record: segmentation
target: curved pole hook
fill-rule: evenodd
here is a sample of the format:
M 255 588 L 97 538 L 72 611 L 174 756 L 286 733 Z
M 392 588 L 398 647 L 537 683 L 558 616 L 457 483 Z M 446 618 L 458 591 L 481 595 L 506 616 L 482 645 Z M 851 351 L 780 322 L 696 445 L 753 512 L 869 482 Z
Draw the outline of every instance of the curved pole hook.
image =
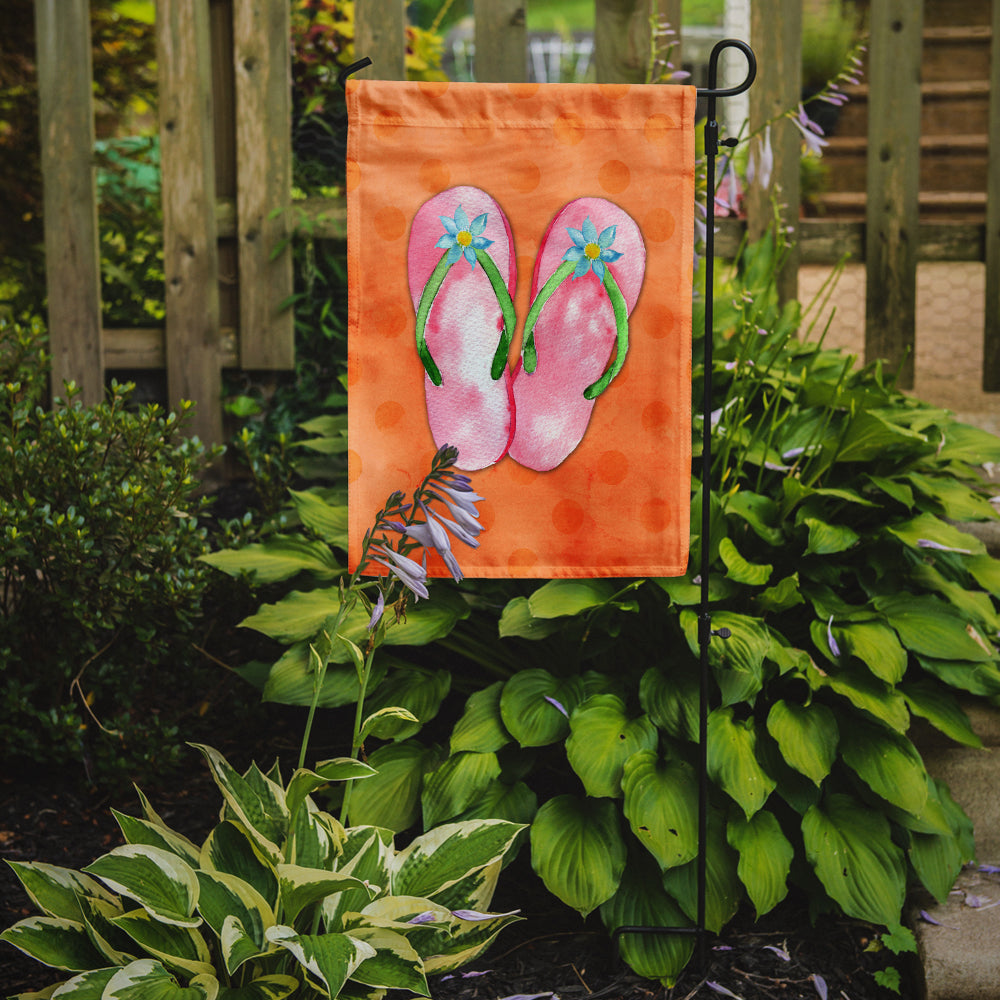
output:
M 735 96 L 747 91 L 754 81 L 757 73 L 757 66 L 755 54 L 749 44 L 739 39 L 723 39 L 715 44 L 709 57 L 709 88 L 698 88 L 697 95 L 712 98 Z M 717 88 L 718 65 L 719 57 L 726 48 L 736 48 L 743 52 L 747 60 L 748 66 L 747 76 L 741 84 L 730 88 Z
M 372 64 L 372 59 L 366 56 L 361 59 L 342 68 L 337 76 L 337 82 L 341 89 L 346 89 L 346 84 L 348 77 Z

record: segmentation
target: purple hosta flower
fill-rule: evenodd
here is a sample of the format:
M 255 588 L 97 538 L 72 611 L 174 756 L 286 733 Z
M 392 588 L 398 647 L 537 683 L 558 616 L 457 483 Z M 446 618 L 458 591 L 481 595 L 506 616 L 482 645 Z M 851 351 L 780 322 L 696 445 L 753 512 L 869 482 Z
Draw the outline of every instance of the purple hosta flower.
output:
M 763 948 L 772 952 L 785 962 L 790 962 L 790 954 L 785 948 L 772 945 L 765 945 Z
M 920 918 L 925 922 L 935 926 L 943 927 L 947 929 L 957 930 L 957 928 L 950 925 L 946 925 L 942 923 L 935 918 L 926 910 L 920 910 L 919 913 Z
M 827 633 L 828 644 L 830 651 L 835 658 L 839 658 L 841 655 L 841 651 L 839 646 L 834 637 L 832 630 L 833 615 L 831 614 L 828 620 Z
M 928 539 L 921 538 L 916 541 L 918 547 L 962 554 L 972 555 L 972 550 L 950 546 Z
M 465 513 L 462 509 L 453 506 L 444 501 L 455 518 L 454 522 L 440 514 L 434 514 L 435 518 L 443 525 L 457 538 L 468 546 L 475 548 L 479 545 L 476 537 L 483 529 L 479 522 Z
M 822 128 L 808 116 L 802 104 L 800 102 L 798 113 L 791 118 L 792 122 L 800 131 L 808 151 L 818 156 L 822 156 L 822 149 L 829 143 L 821 136 L 825 135 Z
M 563 715 L 568 718 L 569 714 L 566 709 L 558 700 L 551 696 L 545 695 L 543 699 L 552 705 Z
M 565 252 L 562 260 L 577 263 L 572 276 L 574 280 L 592 270 L 599 280 L 604 281 L 605 263 L 613 263 L 620 259 L 622 253 L 610 249 L 616 235 L 616 226 L 607 227 L 599 234 L 589 215 L 584 221 L 580 230 L 567 227 L 567 232 L 570 236 L 574 245 Z
M 430 511 L 424 503 L 420 501 L 419 505 L 425 516 L 426 520 L 423 524 L 415 523 L 406 526 L 405 530 L 407 535 L 417 541 L 426 549 L 434 549 L 441 557 L 453 578 L 456 582 L 461 581 L 463 575 L 456 559 L 451 550 L 449 537 L 447 532 L 437 516 Z
M 425 911 L 409 919 L 406 923 L 413 925 L 418 925 L 433 922 L 437 919 L 436 914 L 432 911 Z
M 715 198 L 716 210 L 728 214 L 738 214 L 740 201 L 742 196 L 738 178 L 732 158 L 729 157 L 722 184 L 716 193 Z
M 495 241 L 486 239 L 482 235 L 486 226 L 488 217 L 486 213 L 480 215 L 470 222 L 467 214 L 459 204 L 453 219 L 443 216 L 438 216 L 446 231 L 434 246 L 447 250 L 448 264 L 455 264 L 463 255 L 473 269 L 476 263 L 476 250 L 488 248 Z
M 520 909 L 503 913 L 489 913 L 465 909 L 459 909 L 457 910 L 451 910 L 452 915 L 462 920 L 473 922 L 485 921 L 500 917 L 514 916 L 520 913 Z
M 767 125 L 762 136 L 758 136 L 756 142 L 751 146 L 747 169 L 747 180 L 749 184 L 759 183 L 760 187 L 765 190 L 769 188 L 774 165 L 774 156 L 771 141 L 771 126 Z
M 550 991 L 541 993 L 529 994 L 522 994 L 510 995 L 499 999 L 501 1000 L 550 1000 L 559 1000 L 558 996 L 554 993 Z
M 376 627 L 381 619 L 385 608 L 384 594 L 379 590 L 377 600 L 372 612 L 367 628 L 369 632 L 373 631 Z
M 415 596 L 425 598 L 429 597 L 426 582 L 427 576 L 425 567 L 404 555 L 384 546 L 372 546 L 369 551 L 373 554 L 373 560 L 390 570 Z
M 742 1000 L 742 998 L 724 986 L 714 981 L 708 981 L 704 984 L 711 990 L 724 996 L 734 998 L 734 1000 Z
M 813 974 L 810 978 L 812 979 L 814 987 L 821 1000 L 827 1000 L 828 994 L 828 987 L 823 977 L 817 974 Z
M 470 970 L 470 971 L 453 974 L 448 974 L 441 977 L 440 982 L 444 982 L 450 980 L 458 978 L 464 979 L 477 978 L 490 974 L 494 970 L 486 970 L 480 971 Z
M 990 874 L 1000 874 L 1000 866 L 988 864 L 979 865 L 977 870 L 983 873 Z

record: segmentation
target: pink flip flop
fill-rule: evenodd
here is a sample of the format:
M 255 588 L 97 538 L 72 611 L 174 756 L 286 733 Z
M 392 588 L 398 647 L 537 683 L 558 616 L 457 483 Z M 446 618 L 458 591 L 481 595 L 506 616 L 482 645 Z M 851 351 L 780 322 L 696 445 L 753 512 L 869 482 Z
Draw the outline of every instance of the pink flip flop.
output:
M 507 355 L 515 324 L 512 295 L 517 279 L 512 231 L 500 206 L 484 191 L 468 185 L 445 190 L 425 202 L 413 217 L 408 246 L 408 284 L 416 315 L 416 346 L 425 370 L 425 395 L 429 425 L 436 446 L 448 444 L 458 448 L 457 468 L 469 471 L 488 467 L 504 457 L 514 433 L 514 415 Z
M 598 395 L 605 391 L 622 368 L 628 348 L 628 318 L 637 301 L 645 270 L 645 248 L 637 223 L 616 204 L 601 198 L 581 198 L 567 204 L 556 214 L 544 237 L 536 261 L 532 283 L 532 302 L 525 324 L 521 363 L 514 373 L 513 392 L 517 418 L 515 435 L 508 452 L 515 461 L 536 471 L 547 471 L 559 466 L 583 439 Z

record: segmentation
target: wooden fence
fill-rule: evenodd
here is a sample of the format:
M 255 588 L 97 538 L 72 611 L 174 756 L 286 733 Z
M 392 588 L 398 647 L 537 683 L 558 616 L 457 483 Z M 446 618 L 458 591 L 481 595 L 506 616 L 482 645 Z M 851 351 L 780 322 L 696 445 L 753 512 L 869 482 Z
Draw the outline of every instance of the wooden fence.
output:
M 293 316 L 280 306 L 292 291 L 291 254 L 275 250 L 288 240 L 296 218 L 309 218 L 312 235 L 342 241 L 346 227 L 343 201 L 314 199 L 286 212 L 291 200 L 289 0 L 157 0 L 157 17 L 166 286 L 165 329 L 109 330 L 101 326 L 87 0 L 36 0 L 50 329 L 54 386 L 73 378 L 87 401 L 100 399 L 107 369 L 166 369 L 169 401 L 187 398 L 198 402 L 196 431 L 205 441 L 222 441 L 221 369 L 277 371 L 293 367 Z M 1000 30 L 1000 0 L 993 0 L 987 208 L 985 223 L 920 222 L 917 210 L 920 136 L 922 0 L 871 0 L 868 95 L 867 214 L 863 222 L 785 218 L 798 234 L 795 249 L 781 278 L 783 295 L 794 296 L 799 263 L 833 263 L 847 253 L 867 267 L 866 355 L 896 363 L 911 351 L 902 379 L 912 385 L 917 261 L 985 261 L 987 272 L 983 380 L 986 390 L 1000 390 Z M 750 32 L 760 71 L 750 94 L 751 128 L 799 102 L 802 0 L 752 0 Z M 681 24 L 681 0 L 596 0 L 594 61 L 599 82 L 640 82 L 645 78 L 650 14 Z M 477 79 L 519 83 L 526 75 L 525 5 L 531 0 L 475 0 Z M 799 205 L 799 134 L 789 122 L 774 132 L 775 170 L 769 189 L 748 192 L 746 222 L 726 219 L 715 246 L 721 255 L 732 254 L 745 228 L 758 235 L 772 218 L 771 197 L 778 191 L 784 205 Z M 404 77 L 405 1 L 356 0 L 356 52 L 374 60 L 366 75 L 390 80 Z

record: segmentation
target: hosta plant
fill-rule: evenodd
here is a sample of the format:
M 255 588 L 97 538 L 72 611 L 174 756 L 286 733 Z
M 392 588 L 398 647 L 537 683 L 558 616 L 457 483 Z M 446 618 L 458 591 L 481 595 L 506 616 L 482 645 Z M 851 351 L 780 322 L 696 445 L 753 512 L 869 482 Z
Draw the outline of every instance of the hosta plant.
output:
M 265 773 L 254 764 L 241 775 L 216 750 L 200 746 L 224 801 L 219 822 L 200 846 L 167 826 L 140 792 L 143 818 L 115 814 L 126 841 L 79 872 L 43 863 L 10 863 L 40 913 L 11 926 L 0 938 L 64 974 L 64 982 L 34 996 L 86 1000 L 277 1000 L 285 997 L 380 998 L 391 988 L 428 996 L 427 975 L 453 969 L 477 956 L 516 915 L 488 912 L 500 866 L 522 827 L 500 820 L 446 824 L 397 850 L 390 830 L 371 826 L 345 827 L 315 804 L 312 794 L 330 782 L 369 779 L 373 768 L 348 757 L 298 769 L 285 784 L 276 767 Z

